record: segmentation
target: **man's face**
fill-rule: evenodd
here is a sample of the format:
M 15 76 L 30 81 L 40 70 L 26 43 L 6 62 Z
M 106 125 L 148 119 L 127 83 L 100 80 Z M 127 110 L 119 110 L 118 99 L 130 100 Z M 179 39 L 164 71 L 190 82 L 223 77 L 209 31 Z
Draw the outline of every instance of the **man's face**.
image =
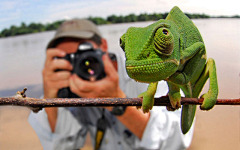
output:
M 76 40 L 66 39 L 64 40 L 55 47 L 64 51 L 69 54 L 71 53 L 75 53 L 76 52 L 79 45 L 80 44 L 84 42 L 88 42 L 92 44 L 94 49 L 101 47 L 99 46 L 94 42 L 90 40 Z

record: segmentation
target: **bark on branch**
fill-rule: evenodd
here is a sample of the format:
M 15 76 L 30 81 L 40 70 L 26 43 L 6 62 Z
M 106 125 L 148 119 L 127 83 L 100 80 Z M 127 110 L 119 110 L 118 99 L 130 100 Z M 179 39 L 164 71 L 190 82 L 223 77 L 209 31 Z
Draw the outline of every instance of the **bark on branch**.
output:
M 37 112 L 43 108 L 46 107 L 79 107 L 88 106 L 88 107 L 92 106 L 96 107 L 109 106 L 141 106 L 142 104 L 142 99 L 140 98 L 56 98 L 38 99 L 34 98 L 26 97 L 25 93 L 26 89 L 25 89 L 21 92 L 17 92 L 15 96 L 12 97 L 0 98 L 0 105 L 8 105 L 23 106 L 28 107 L 35 112 Z M 201 105 L 203 101 L 203 99 L 193 98 L 188 98 L 182 97 L 181 100 L 181 104 L 184 105 Z M 217 99 L 217 101 L 216 105 L 240 105 L 240 99 Z M 154 106 L 171 106 L 168 96 L 164 96 L 159 98 L 155 98 L 155 101 Z

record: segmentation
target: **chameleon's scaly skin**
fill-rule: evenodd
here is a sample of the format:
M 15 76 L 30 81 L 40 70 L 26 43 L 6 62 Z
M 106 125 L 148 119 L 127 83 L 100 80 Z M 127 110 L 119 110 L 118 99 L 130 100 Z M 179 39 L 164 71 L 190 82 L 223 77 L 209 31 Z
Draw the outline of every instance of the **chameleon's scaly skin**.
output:
M 216 67 L 213 59 L 209 58 L 206 63 L 206 52 L 203 40 L 197 28 L 193 23 L 178 7 L 174 7 L 165 19 L 162 19 L 144 28 L 130 27 L 124 35 L 122 35 L 120 45 L 125 52 L 126 58 L 126 67 L 128 75 L 137 81 L 142 82 L 150 83 L 147 91 L 139 95 L 139 97 L 143 97 L 143 102 L 142 106 L 144 112 L 148 112 L 152 107 L 154 103 L 154 95 L 156 91 L 158 81 L 163 80 L 167 81 L 169 87 L 169 91 L 168 93 L 172 107 L 168 107 L 168 110 L 174 110 L 181 107 L 180 102 L 181 98 L 180 91 L 181 88 L 186 97 L 192 97 L 197 98 L 199 95 L 207 79 L 210 79 L 209 91 L 203 95 L 204 101 L 200 108 L 204 110 L 209 110 L 215 105 L 218 93 L 218 88 L 216 71 Z M 191 126 L 195 115 L 196 105 L 184 105 L 182 111 L 181 125 L 183 134 L 187 133 Z

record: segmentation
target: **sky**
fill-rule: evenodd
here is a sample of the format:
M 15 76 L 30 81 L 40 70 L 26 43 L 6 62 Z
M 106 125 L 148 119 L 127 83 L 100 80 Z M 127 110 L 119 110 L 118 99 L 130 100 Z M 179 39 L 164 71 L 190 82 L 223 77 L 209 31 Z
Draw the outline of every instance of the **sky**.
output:
M 105 17 L 112 15 L 127 15 L 133 13 L 137 15 L 141 13 L 164 13 L 170 11 L 172 7 L 177 6 L 184 12 L 191 13 L 204 13 L 213 16 L 227 15 L 230 16 L 236 15 L 240 15 L 239 0 L 228 0 L 224 1 L 218 0 L 70 0 L 26 0 L 1 0 L 0 7 L 0 31 L 13 25 L 20 26 L 22 22 L 29 24 L 33 22 L 36 23 L 41 23 L 45 24 L 64 19 L 81 18 L 86 18 L 90 16 L 95 17 Z

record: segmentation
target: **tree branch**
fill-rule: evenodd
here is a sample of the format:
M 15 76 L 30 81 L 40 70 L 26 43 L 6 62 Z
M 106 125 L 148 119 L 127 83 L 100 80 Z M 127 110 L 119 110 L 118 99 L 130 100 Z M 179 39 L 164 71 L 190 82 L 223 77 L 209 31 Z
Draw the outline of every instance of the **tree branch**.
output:
M 81 107 L 92 106 L 96 107 L 109 106 L 141 106 L 142 104 L 142 99 L 140 98 L 55 98 L 39 99 L 27 97 L 26 96 L 25 94 L 26 88 L 21 92 L 17 92 L 15 96 L 11 97 L 4 98 L 0 98 L 0 105 L 8 105 L 23 106 L 28 107 L 35 112 L 37 112 L 43 108 L 46 107 Z M 182 97 L 181 100 L 181 105 L 201 105 L 203 101 L 203 99 L 193 98 L 188 98 Z M 240 99 L 217 99 L 216 105 L 240 105 Z M 159 98 L 155 98 L 155 101 L 154 106 L 171 106 L 168 96 L 164 96 Z

